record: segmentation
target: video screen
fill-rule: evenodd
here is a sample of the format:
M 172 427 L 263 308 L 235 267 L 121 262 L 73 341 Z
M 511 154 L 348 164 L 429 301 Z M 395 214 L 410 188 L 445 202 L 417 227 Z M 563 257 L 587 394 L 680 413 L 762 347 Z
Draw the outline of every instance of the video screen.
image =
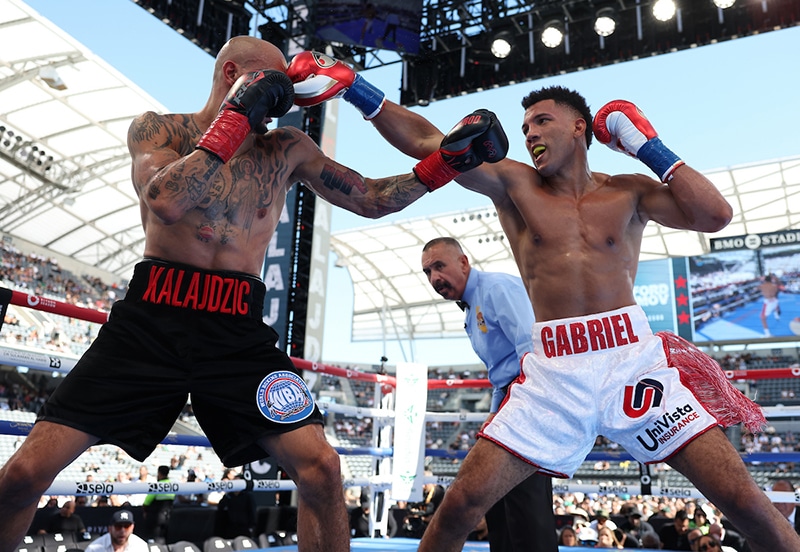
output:
M 319 0 L 318 5 L 316 35 L 327 41 L 415 54 L 419 52 L 419 41 L 423 0 L 407 0 L 400 2 L 393 0 Z
M 776 338 L 796 339 L 800 334 L 800 244 L 788 245 L 757 249 L 747 249 L 717 252 L 689 258 L 689 278 L 691 299 L 693 310 L 693 341 L 697 343 L 710 342 L 752 340 Z
M 634 286 L 634 296 L 638 305 L 643 309 L 653 332 L 668 331 L 678 333 L 677 320 L 675 309 L 675 293 L 674 278 L 671 260 L 666 259 L 639 262 L 638 268 Z

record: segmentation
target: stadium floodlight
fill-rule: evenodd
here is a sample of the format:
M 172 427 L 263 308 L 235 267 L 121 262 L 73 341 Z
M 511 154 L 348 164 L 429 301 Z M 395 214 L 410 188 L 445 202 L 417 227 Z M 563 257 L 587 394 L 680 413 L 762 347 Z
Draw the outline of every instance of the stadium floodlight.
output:
M 563 42 L 564 34 L 563 25 L 557 20 L 552 20 L 545 24 L 544 29 L 541 36 L 541 40 L 544 45 L 549 48 L 556 48 Z
M 597 12 L 594 27 L 595 32 L 602 37 L 607 37 L 614 33 L 616 27 L 615 12 L 613 8 L 607 7 L 601 9 Z
M 676 10 L 676 6 L 674 0 L 657 0 L 653 6 L 652 11 L 655 18 L 660 21 L 669 21 L 675 16 Z
M 495 36 L 491 44 L 491 52 L 497 59 L 504 59 L 509 56 L 513 47 L 513 39 L 510 33 L 506 31 L 502 31 Z
M 735 3 L 735 0 L 713 0 L 715 6 L 721 9 L 724 9 L 732 7 Z

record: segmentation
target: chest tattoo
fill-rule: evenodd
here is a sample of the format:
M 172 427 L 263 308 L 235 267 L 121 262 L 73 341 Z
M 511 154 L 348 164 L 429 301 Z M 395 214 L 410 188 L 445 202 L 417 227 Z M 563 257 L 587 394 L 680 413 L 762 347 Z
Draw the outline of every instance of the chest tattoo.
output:
M 252 148 L 227 162 L 226 170 L 218 171 L 198 207 L 204 218 L 197 228 L 197 239 L 206 242 L 216 241 L 223 244 L 229 242 L 240 233 L 248 234 L 254 223 L 267 218 L 284 196 L 281 191 L 289 179 L 290 165 L 288 158 L 289 152 L 299 140 L 291 133 L 278 129 L 270 133 L 269 137 L 257 137 Z

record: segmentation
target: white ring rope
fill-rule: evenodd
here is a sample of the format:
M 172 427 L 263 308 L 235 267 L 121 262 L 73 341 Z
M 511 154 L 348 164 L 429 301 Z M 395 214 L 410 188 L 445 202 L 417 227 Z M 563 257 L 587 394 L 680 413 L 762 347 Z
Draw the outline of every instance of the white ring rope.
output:
M 395 416 L 394 412 L 389 410 L 367 407 L 360 407 L 327 402 L 318 402 L 318 405 L 323 412 L 343 414 L 353 417 L 370 417 L 376 419 L 383 419 L 394 420 Z
M 290 480 L 255 480 L 249 481 L 239 479 L 208 482 L 133 482 L 129 483 L 107 482 L 56 482 L 47 489 L 46 495 L 76 496 L 81 495 L 142 494 L 146 493 L 197 494 L 216 492 L 233 492 L 246 490 L 257 491 L 288 491 L 296 489 L 296 485 Z M 642 496 L 641 486 L 637 484 L 610 485 L 606 484 L 583 484 L 557 479 L 553 483 L 553 493 L 561 495 L 578 493 L 589 494 Z M 705 498 L 697 489 L 690 487 L 663 487 L 652 485 L 650 496 L 689 499 L 700 499 Z M 378 491 L 391 488 L 391 479 L 387 476 L 373 476 L 366 478 L 353 478 L 343 479 L 343 487 L 368 487 Z M 795 492 L 777 491 L 764 491 L 772 502 L 796 503 L 800 505 L 800 490 Z M 453 482 L 455 476 L 427 476 L 422 480 L 426 484 L 437 484 L 447 487 Z
M 333 413 L 339 413 L 356 417 L 371 417 L 377 419 L 395 419 L 395 413 L 390 410 L 365 407 L 359 407 L 334 403 L 328 403 L 324 402 L 319 405 L 322 410 Z M 425 415 L 425 422 L 481 422 L 485 421 L 487 417 L 487 413 L 475 412 L 470 413 L 460 412 L 432 412 L 428 411 Z

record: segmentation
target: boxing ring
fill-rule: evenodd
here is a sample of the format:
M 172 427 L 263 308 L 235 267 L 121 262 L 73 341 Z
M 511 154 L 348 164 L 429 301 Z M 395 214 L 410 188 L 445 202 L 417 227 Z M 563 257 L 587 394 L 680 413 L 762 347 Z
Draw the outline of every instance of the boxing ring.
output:
M 352 539 L 352 550 L 394 551 L 417 550 L 417 539 L 380 537 L 388 535 L 389 505 L 398 501 L 418 502 L 422 500 L 422 486 L 428 484 L 449 485 L 455 477 L 450 475 L 431 476 L 424 473 L 424 459 L 440 457 L 462 459 L 468 452 L 424 447 L 425 426 L 430 422 L 453 423 L 482 423 L 488 414 L 481 412 L 429 412 L 424 408 L 428 390 L 487 389 L 491 387 L 487 379 L 428 379 L 425 365 L 398 364 L 396 376 L 372 373 L 291 358 L 307 380 L 314 380 L 322 375 L 367 383 L 372 386 L 374 407 L 356 406 L 327 401 L 318 403 L 324 414 L 372 419 L 372 446 L 333 446 L 341 456 L 368 456 L 372 464 L 371 476 L 343 477 L 343 488 L 360 487 L 368 492 L 371 502 L 383 507 L 370 509 L 369 521 L 370 533 L 379 537 Z M 165 492 L 181 495 L 241 491 L 268 492 L 292 491 L 297 488 L 291 480 L 257 478 L 195 482 L 171 481 L 165 486 L 148 482 L 76 482 L 57 479 L 44 494 L 63 496 L 130 494 Z M 704 499 L 703 495 L 691 487 L 672 487 L 661 485 L 651 476 L 647 466 L 641 465 L 637 484 L 585 484 L 578 481 L 553 479 L 553 494 L 616 495 L 667 497 L 686 499 Z M 0 297 L 13 305 L 100 324 L 107 320 L 108 312 L 68 304 L 48 298 L 0 288 Z M 37 350 L 22 346 L 0 345 L 0 362 L 66 374 L 74 367 L 78 357 L 71 354 Z M 800 367 L 790 368 L 725 371 L 726 377 L 731 381 L 783 378 L 800 378 Z M 742 453 L 744 462 L 800 462 L 800 453 Z M 161 443 L 167 445 L 211 447 L 205 436 L 171 434 Z M 33 423 L 0 420 L 0 434 L 23 437 L 31 430 Z M 613 453 L 590 453 L 586 461 L 636 461 L 625 451 Z M 765 491 L 772 501 L 800 504 L 800 493 Z M 767 417 L 800 415 L 800 410 L 764 407 Z M 463 550 L 471 552 L 488 551 L 488 542 L 468 542 Z M 297 550 L 296 546 L 270 546 L 269 550 Z

